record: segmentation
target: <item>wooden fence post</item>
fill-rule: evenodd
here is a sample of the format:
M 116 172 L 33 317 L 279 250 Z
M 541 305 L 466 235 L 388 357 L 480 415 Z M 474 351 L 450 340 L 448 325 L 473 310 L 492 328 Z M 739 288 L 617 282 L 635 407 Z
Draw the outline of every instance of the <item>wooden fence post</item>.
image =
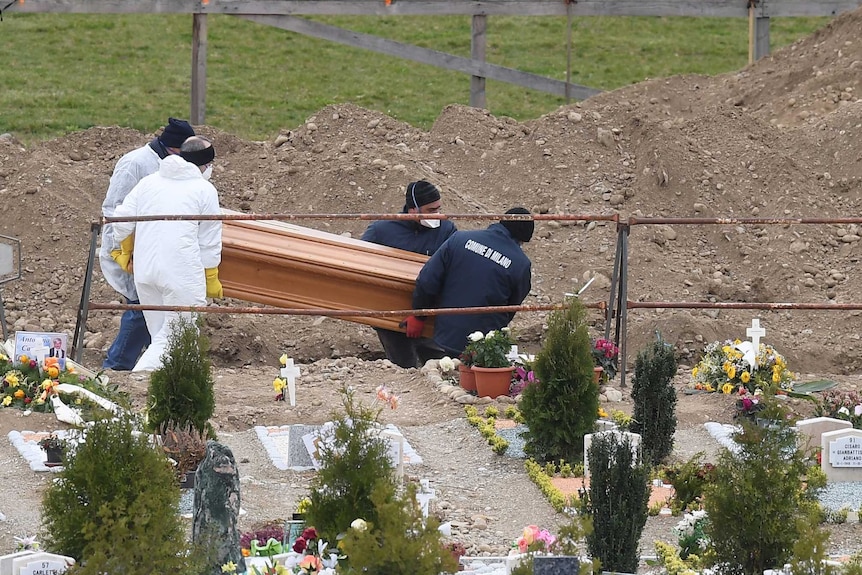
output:
M 754 49 L 754 57 L 755 61 L 767 56 L 770 52 L 770 18 L 767 16 L 758 16 L 755 20 Z
M 484 62 L 486 57 L 486 15 L 473 15 L 472 20 L 471 53 L 471 59 Z M 471 76 L 470 99 L 470 106 L 477 108 L 486 108 L 486 79 L 481 76 Z
M 207 38 L 207 14 L 194 13 L 193 18 L 193 31 L 192 48 L 191 93 L 190 123 L 194 125 L 201 125 L 205 123 L 206 84 Z

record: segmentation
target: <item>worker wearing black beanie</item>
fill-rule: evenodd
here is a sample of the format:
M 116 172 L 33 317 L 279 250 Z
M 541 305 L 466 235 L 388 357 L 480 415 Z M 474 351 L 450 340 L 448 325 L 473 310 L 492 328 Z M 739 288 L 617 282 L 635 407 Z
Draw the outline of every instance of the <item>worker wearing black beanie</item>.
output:
M 413 309 L 478 307 L 520 305 L 531 290 L 531 262 L 521 248 L 522 244 L 531 240 L 535 223 L 531 220 L 502 220 L 482 230 L 458 231 L 425 263 L 416 280 L 412 305 Z M 458 357 L 466 347 L 468 334 L 479 331 L 484 333 L 506 327 L 514 317 L 513 311 L 476 314 L 442 314 L 435 317 L 433 342 L 441 348 L 440 356 Z M 407 337 L 420 337 L 425 318 L 413 315 L 407 317 Z M 530 216 L 530 212 L 523 207 L 509 209 L 506 214 Z
M 513 238 L 520 242 L 525 243 L 531 240 L 534 230 L 534 220 L 525 221 L 519 220 L 501 220 L 502 225 L 509 231 Z M 520 214 L 529 215 L 530 211 L 522 207 L 515 207 L 507 211 L 506 214 Z
M 441 191 L 433 183 L 423 180 L 408 183 L 405 190 L 405 203 L 401 213 L 406 214 L 415 214 L 418 219 L 390 220 L 379 220 L 370 224 L 360 239 L 365 241 L 429 256 L 438 250 L 450 236 L 456 232 L 456 226 L 449 220 L 426 217 L 442 213 Z M 408 338 L 403 331 L 375 328 L 387 357 L 391 362 L 404 368 L 421 367 L 429 359 L 437 356 L 439 350 L 429 338 L 420 337 Z

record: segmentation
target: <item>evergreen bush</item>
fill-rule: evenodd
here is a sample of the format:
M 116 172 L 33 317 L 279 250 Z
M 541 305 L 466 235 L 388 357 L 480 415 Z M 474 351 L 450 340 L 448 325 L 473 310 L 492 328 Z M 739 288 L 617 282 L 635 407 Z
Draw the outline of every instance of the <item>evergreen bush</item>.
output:
M 148 430 L 162 433 L 167 427 L 182 428 L 192 428 L 200 432 L 205 432 L 209 438 L 216 438 L 209 421 L 215 408 L 214 386 L 208 354 L 209 342 L 193 320 L 182 315 L 173 323 L 163 360 L 163 366 L 153 371 L 150 376 L 147 405 Z
M 379 483 L 394 484 L 392 463 L 388 456 L 388 447 L 384 439 L 380 438 L 378 420 L 380 411 L 362 405 L 356 400 L 354 390 L 345 387 L 341 391 L 344 412 L 333 414 L 330 441 L 319 441 L 317 457 L 322 466 L 313 480 L 309 496 L 310 505 L 305 514 L 306 524 L 315 527 L 320 537 L 328 541 L 335 541 L 339 534 L 346 531 L 354 519 L 361 518 L 370 523 L 379 524 L 377 509 L 392 501 L 372 501 L 372 495 Z M 383 489 L 380 493 L 395 493 Z
M 380 481 L 375 486 L 371 495 L 376 521 L 366 521 L 361 529 L 349 528 L 339 546 L 348 557 L 342 572 L 348 574 L 372 573 L 376 575 L 437 575 L 444 572 L 449 573 L 457 571 L 458 567 L 453 555 L 442 543 L 438 520 L 432 516 L 424 518 L 415 498 L 416 490 L 415 484 L 411 484 L 401 495 L 397 495 L 395 487 L 391 482 Z M 353 519 L 364 519 L 361 515 Z
M 591 556 L 600 559 L 604 570 L 613 572 L 636 573 L 639 559 L 638 548 L 640 537 L 648 516 L 648 503 L 650 494 L 649 468 L 633 453 L 631 439 L 616 433 L 594 434 L 588 454 L 590 477 L 590 487 L 581 491 L 580 505 L 581 513 L 591 516 L 593 529 L 586 537 L 587 545 Z
M 42 502 L 42 513 L 46 547 L 52 551 L 73 557 L 80 563 L 75 569 L 75 574 L 92 575 L 107 573 L 122 573 L 126 575 L 149 575 L 153 573 L 200 573 L 204 563 L 201 550 L 193 550 L 186 541 L 185 529 L 178 511 L 179 492 L 169 461 L 149 444 L 147 434 L 135 434 L 131 418 L 101 421 L 88 428 L 84 442 L 77 447 L 75 457 L 69 459 L 57 479 L 48 486 Z
M 539 382 L 523 389 L 520 411 L 529 430 L 524 434 L 526 441 L 525 452 L 541 462 L 558 460 L 577 461 L 583 458 L 583 440 L 585 435 L 592 432 L 597 416 L 599 401 L 599 391 L 593 380 L 594 366 L 591 341 L 587 329 L 585 309 L 578 298 L 571 298 L 567 309 L 551 313 L 545 342 L 535 361 L 534 368 Z
M 712 544 L 716 560 L 723 572 L 732 575 L 748 574 L 759 575 L 766 569 L 780 567 L 788 562 L 794 545 L 805 532 L 810 539 L 810 530 L 817 521 L 818 493 L 825 485 L 825 476 L 817 468 L 809 468 L 810 461 L 797 444 L 796 434 L 786 425 L 757 426 L 742 419 L 742 432 L 734 437 L 741 448 L 737 454 L 723 449 L 715 469 L 714 481 L 704 487 L 704 505 L 710 520 L 706 530 Z
M 633 419 L 630 425 L 630 431 L 641 435 L 644 455 L 649 463 L 657 465 L 671 454 L 673 446 L 673 437 L 677 422 L 675 411 L 677 398 L 672 379 L 676 373 L 678 364 L 674 354 L 673 347 L 658 337 L 656 341 L 648 348 L 639 352 L 636 359 L 632 390 L 632 396 L 634 404 Z

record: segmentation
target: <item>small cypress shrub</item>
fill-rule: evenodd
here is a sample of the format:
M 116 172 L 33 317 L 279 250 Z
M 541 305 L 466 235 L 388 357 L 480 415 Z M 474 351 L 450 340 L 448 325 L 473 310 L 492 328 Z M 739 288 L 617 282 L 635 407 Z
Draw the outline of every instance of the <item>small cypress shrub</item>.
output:
M 339 534 L 346 531 L 354 519 L 361 518 L 369 523 L 378 524 L 378 508 L 389 501 L 372 501 L 372 494 L 379 483 L 394 484 L 393 466 L 388 456 L 388 446 L 378 433 L 378 420 L 380 411 L 362 405 L 355 399 L 353 390 L 344 387 L 341 391 L 344 413 L 334 414 L 331 441 L 321 442 L 318 448 L 318 458 L 321 463 L 321 468 L 313 480 L 309 496 L 310 506 L 306 513 L 306 523 L 316 528 L 319 536 L 328 541 L 334 542 Z
M 591 556 L 600 559 L 604 571 L 636 573 L 639 559 L 638 544 L 648 516 L 648 502 L 650 494 L 649 477 L 649 468 L 640 462 L 633 452 L 630 439 L 615 433 L 603 433 L 594 435 L 588 454 L 590 474 L 590 487 L 582 491 L 580 500 L 581 512 L 591 517 L 593 530 L 585 536 Z
M 150 376 L 147 405 L 149 431 L 163 432 L 167 428 L 190 428 L 205 433 L 212 439 L 215 435 L 209 422 L 215 408 L 214 387 L 208 355 L 209 345 L 208 340 L 193 320 L 181 315 L 173 324 L 163 361 L 163 366 L 153 371 Z
M 599 391 L 593 381 L 594 365 L 591 342 L 587 329 L 585 309 L 578 298 L 571 298 L 567 309 L 551 313 L 545 342 L 535 361 L 534 368 L 539 382 L 528 386 L 523 392 L 519 409 L 529 430 L 524 434 L 526 439 L 525 452 L 541 462 L 560 460 L 577 461 L 583 458 L 583 440 L 585 435 L 592 432 L 597 416 L 599 401 Z
M 340 544 L 347 557 L 347 564 L 343 572 L 348 574 L 371 573 L 378 575 L 437 575 L 442 572 L 451 573 L 457 571 L 457 564 L 450 551 L 442 544 L 438 520 L 431 515 L 425 520 L 415 498 L 416 484 L 410 484 L 402 495 L 396 495 L 395 486 L 390 482 L 381 481 L 376 484 L 371 495 L 377 522 L 367 522 L 365 529 L 349 528 Z
M 87 430 L 85 441 L 77 447 L 75 457 L 68 460 L 57 481 L 51 483 L 43 496 L 42 513 L 47 549 L 76 558 L 79 564 L 74 571 L 78 574 L 123 573 L 127 575 L 149 575 L 153 573 L 199 573 L 203 565 L 201 550 L 192 550 L 186 542 L 185 528 L 178 513 L 179 492 L 169 462 L 149 444 L 147 434 L 134 434 L 132 420 L 127 417 L 116 421 L 108 420 L 97 422 Z
M 656 341 L 648 348 L 639 352 L 636 360 L 632 391 L 632 397 L 634 402 L 633 419 L 630 425 L 630 431 L 641 435 L 644 454 L 649 463 L 657 465 L 671 454 L 673 446 L 673 437 L 677 422 L 675 411 L 677 398 L 672 382 L 678 365 L 672 346 L 666 343 L 658 336 Z
M 825 478 L 818 468 L 809 469 L 809 460 L 797 444 L 796 436 L 792 429 L 783 424 L 762 428 L 742 419 L 743 431 L 734 438 L 741 447 L 739 454 L 723 449 L 715 469 L 714 481 L 704 487 L 704 507 L 710 519 L 707 529 L 715 554 L 716 563 L 723 565 L 723 571 L 731 575 L 759 575 L 766 569 L 780 567 L 788 561 L 795 543 L 810 525 L 817 522 L 818 493 L 825 485 Z

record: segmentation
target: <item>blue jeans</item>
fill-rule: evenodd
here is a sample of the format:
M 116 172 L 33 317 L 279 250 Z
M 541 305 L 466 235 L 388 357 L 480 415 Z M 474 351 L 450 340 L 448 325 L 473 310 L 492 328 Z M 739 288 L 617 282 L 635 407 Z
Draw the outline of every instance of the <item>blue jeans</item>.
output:
M 126 310 L 122 316 L 118 334 L 107 352 L 107 356 L 102 366 L 105 369 L 110 369 L 118 371 L 127 371 L 132 369 L 145 348 L 149 345 L 151 340 L 142 311 L 136 310 Z M 140 301 L 131 301 L 127 303 L 134 305 Z

